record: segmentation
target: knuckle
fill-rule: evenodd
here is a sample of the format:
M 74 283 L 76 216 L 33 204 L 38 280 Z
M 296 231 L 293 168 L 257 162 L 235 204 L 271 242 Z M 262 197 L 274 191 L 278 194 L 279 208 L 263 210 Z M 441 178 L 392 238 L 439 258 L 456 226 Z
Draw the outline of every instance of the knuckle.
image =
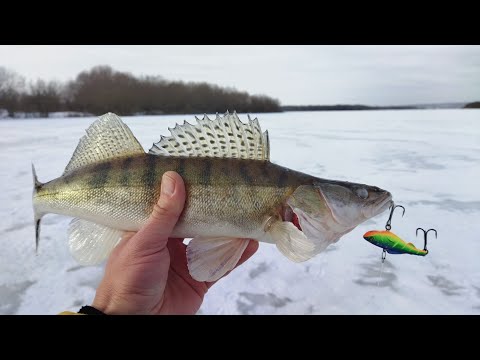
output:
M 155 204 L 151 215 L 154 220 L 163 220 L 161 221 L 169 220 L 173 220 L 177 219 L 179 215 L 174 207 L 168 206 L 161 202 Z
M 156 203 L 154 206 L 152 215 L 156 217 L 162 217 L 169 216 L 171 213 L 171 209 L 164 204 L 162 203 Z

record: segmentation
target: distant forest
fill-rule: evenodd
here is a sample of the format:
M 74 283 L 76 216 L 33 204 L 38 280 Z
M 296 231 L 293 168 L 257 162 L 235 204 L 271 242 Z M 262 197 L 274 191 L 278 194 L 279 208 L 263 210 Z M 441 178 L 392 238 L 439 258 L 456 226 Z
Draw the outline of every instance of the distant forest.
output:
M 0 108 L 8 111 L 8 116 L 13 117 L 18 113 L 37 113 L 45 117 L 54 112 L 76 112 L 97 115 L 109 112 L 114 112 L 120 115 L 148 114 L 213 113 L 217 112 L 222 113 L 227 110 L 241 112 L 275 112 L 282 111 L 279 101 L 264 95 L 253 95 L 230 88 L 224 88 L 213 84 L 175 81 L 169 81 L 157 76 L 147 76 L 137 77 L 129 73 L 117 71 L 108 66 L 96 66 L 89 70 L 81 72 L 73 81 L 63 82 L 39 80 L 27 84 L 24 76 L 0 66 Z
M 470 103 L 466 105 L 465 104 L 465 108 L 470 108 L 468 109 L 474 108 L 476 108 L 474 109 L 480 108 L 480 101 L 478 102 L 476 102 Z
M 283 111 L 339 111 L 374 110 L 400 110 L 415 109 L 419 109 L 419 107 L 411 105 L 403 106 L 378 106 L 356 105 L 340 104 L 338 105 L 304 105 L 284 106 L 282 107 Z

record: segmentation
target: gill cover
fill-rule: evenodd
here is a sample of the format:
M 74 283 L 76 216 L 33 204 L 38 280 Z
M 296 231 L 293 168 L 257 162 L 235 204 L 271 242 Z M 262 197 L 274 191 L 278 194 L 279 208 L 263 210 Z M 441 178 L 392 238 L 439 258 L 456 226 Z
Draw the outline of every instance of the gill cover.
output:
M 331 244 L 336 242 L 345 234 L 354 229 L 356 225 L 350 227 L 340 224 L 336 218 L 324 194 L 318 186 L 308 185 L 302 185 L 297 188 L 287 201 L 287 205 L 291 207 L 292 211 L 297 215 L 300 227 L 307 238 L 313 242 L 314 246 L 314 255 L 323 251 Z

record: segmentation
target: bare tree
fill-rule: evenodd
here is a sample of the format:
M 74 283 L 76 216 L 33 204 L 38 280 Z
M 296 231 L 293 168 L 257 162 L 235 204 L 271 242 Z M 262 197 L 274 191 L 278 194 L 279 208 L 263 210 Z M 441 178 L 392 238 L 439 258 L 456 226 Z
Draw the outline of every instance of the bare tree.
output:
M 281 111 L 280 104 L 277 100 L 264 96 L 252 96 L 245 92 L 238 91 L 233 88 L 224 88 L 203 82 L 197 83 L 177 81 L 170 82 L 156 76 L 136 77 L 130 73 L 116 71 L 109 66 L 96 66 L 89 70 L 81 72 L 74 80 L 65 85 L 53 82 L 47 82 L 40 80 L 30 85 L 28 92 L 21 91 L 25 81 L 13 72 L 3 71 L 5 80 L 3 87 L 10 90 L 3 92 L 11 96 L 3 96 L 4 107 L 13 112 L 20 102 L 24 111 L 33 112 L 38 112 L 45 116 L 52 112 L 62 109 L 99 114 L 111 111 L 121 115 L 171 113 L 208 113 L 217 112 L 221 113 L 227 110 L 242 112 L 266 112 Z
M 20 100 L 23 91 L 25 86 L 25 81 L 24 77 L 11 70 L 7 69 L 3 67 L 0 67 L 0 108 L 7 109 L 9 116 L 14 117 L 15 112 L 19 110 Z
M 51 112 L 53 112 L 62 110 L 61 96 L 62 90 L 62 85 L 59 83 L 54 81 L 46 82 L 40 79 L 34 83 L 30 83 L 30 93 L 23 96 L 23 105 L 26 110 L 30 112 L 38 112 L 44 117 L 48 117 Z

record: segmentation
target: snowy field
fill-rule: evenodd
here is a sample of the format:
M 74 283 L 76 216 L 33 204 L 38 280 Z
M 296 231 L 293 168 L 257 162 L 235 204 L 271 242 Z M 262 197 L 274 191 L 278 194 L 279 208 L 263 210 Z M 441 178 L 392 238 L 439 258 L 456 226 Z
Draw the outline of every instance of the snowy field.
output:
M 296 264 L 283 257 L 273 245 L 262 244 L 256 255 L 209 291 L 199 314 L 480 314 L 480 110 L 408 110 L 398 111 L 327 112 L 264 114 L 258 116 L 263 129 L 269 129 L 272 162 L 321 177 L 376 185 L 392 192 L 395 202 L 406 207 L 405 217 L 401 218 L 400 210 L 393 219 L 393 232 L 419 247 L 423 247 L 423 237 L 415 237 L 416 227 L 437 228 L 439 238 L 429 237 L 429 254 L 425 257 L 406 255 L 388 255 L 382 267 L 380 249 L 365 241 L 361 236 L 368 230 L 383 229 L 388 216 L 388 211 L 358 227 L 326 251 L 306 263 Z M 69 218 L 50 214 L 43 219 L 39 253 L 35 256 L 33 216 L 31 201 L 32 188 L 31 161 L 35 164 L 40 181 L 47 181 L 60 176 L 84 131 L 95 118 L 0 120 L 0 314 L 55 314 L 64 310 L 77 310 L 82 305 L 91 303 L 97 285 L 103 273 L 103 267 L 80 267 L 69 255 L 66 235 Z M 146 150 L 176 123 L 194 119 L 192 115 L 177 116 L 123 117 Z

